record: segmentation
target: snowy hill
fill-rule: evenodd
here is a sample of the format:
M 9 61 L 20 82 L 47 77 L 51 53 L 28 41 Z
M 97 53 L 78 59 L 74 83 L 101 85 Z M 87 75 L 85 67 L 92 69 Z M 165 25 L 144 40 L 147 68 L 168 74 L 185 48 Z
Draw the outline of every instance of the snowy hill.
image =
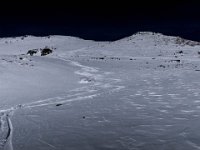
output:
M 158 149 L 167 150 L 175 149 L 188 150 L 199 149 L 200 145 L 199 140 L 199 129 L 200 103 L 199 98 L 200 92 L 199 88 L 200 84 L 199 76 L 200 66 L 200 43 L 183 39 L 179 37 L 166 36 L 158 33 L 144 32 L 139 32 L 129 37 L 113 42 L 96 42 L 72 37 L 62 36 L 36 37 L 32 36 L 27 36 L 11 38 L 4 38 L 0 39 L 0 150 L 33 150 L 37 149 L 46 150 L 54 149 L 63 150 L 103 150 L 101 149 L 125 150 L 136 149 L 151 150 Z M 43 49 L 51 50 L 51 52 L 41 56 Z
M 22 54 L 26 53 L 29 49 L 43 48 L 46 46 L 50 47 L 59 48 L 59 50 L 69 51 L 70 50 L 74 50 L 85 47 L 93 45 L 94 42 L 92 41 L 88 41 L 77 38 L 72 37 L 58 36 L 41 37 L 27 36 L 23 36 L 25 37 L 6 38 L 4 38 L 0 39 L 0 54 Z
M 139 32 L 129 37 L 113 42 L 98 42 L 83 40 L 78 38 L 61 36 L 38 37 L 28 36 L 12 38 L 6 38 L 0 39 L 0 54 L 25 54 L 30 49 L 44 48 L 46 46 L 57 49 L 56 52 L 60 54 L 70 53 L 68 52 L 72 51 L 73 55 L 75 50 L 78 54 L 78 50 L 82 54 L 83 52 L 91 54 L 96 52 L 98 54 L 102 53 L 103 54 L 108 55 L 131 56 L 129 55 L 136 56 L 145 56 L 156 55 L 162 53 L 166 53 L 163 55 L 169 55 L 180 50 L 184 50 L 192 55 L 196 49 L 200 46 L 200 43 L 183 39 L 179 37 L 175 37 L 167 36 L 157 33 L 145 32 Z
M 173 37 L 167 36 L 160 34 L 148 32 L 139 32 L 132 36 L 113 42 L 106 43 L 104 44 L 100 44 L 99 46 L 90 48 L 85 51 L 85 55 L 88 53 L 90 56 L 93 52 L 94 54 L 95 55 L 101 53 L 102 55 L 121 56 L 133 56 L 131 57 L 138 56 L 150 56 L 154 57 L 159 55 L 170 56 L 175 55 L 173 54 L 181 50 L 184 51 L 190 55 L 196 55 L 197 50 L 199 46 L 199 43 L 197 42 L 186 40 L 179 37 Z M 83 51 L 80 52 L 83 53 Z

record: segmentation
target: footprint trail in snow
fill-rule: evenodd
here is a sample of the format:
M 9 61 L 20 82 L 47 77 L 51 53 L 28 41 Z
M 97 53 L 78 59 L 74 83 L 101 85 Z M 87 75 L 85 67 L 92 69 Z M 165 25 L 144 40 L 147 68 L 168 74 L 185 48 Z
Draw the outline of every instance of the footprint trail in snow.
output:
M 68 60 L 60 57 L 59 59 L 64 61 L 69 62 L 74 66 L 80 68 L 80 69 L 75 72 L 75 74 L 80 75 L 80 79 L 79 83 L 83 85 L 82 87 L 70 90 L 61 95 L 44 99 L 39 100 L 32 102 L 18 105 L 7 109 L 1 110 L 0 111 L 0 149 L 14 150 L 13 149 L 12 140 L 13 128 L 12 124 L 11 119 L 14 114 L 15 111 L 19 109 L 25 109 L 29 108 L 42 107 L 46 106 L 51 105 L 59 106 L 69 102 L 78 101 L 89 99 L 91 99 L 98 96 L 102 94 L 115 92 L 120 90 L 124 88 L 125 87 L 117 84 L 121 81 L 118 79 L 108 78 L 109 73 L 101 72 L 98 68 L 94 68 L 82 65 L 80 63 Z

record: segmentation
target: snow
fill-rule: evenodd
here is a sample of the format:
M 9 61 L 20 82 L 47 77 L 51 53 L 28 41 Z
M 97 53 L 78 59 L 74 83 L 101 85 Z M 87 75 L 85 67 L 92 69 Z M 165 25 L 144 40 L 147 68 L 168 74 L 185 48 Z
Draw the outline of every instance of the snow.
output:
M 4 38 L 0 39 L 0 149 L 15 150 L 56 149 L 63 150 L 67 149 L 72 150 L 95 150 L 102 149 L 125 150 L 152 150 L 157 149 L 168 150 L 175 149 L 188 150 L 199 149 L 200 145 L 199 139 L 200 135 L 199 131 L 200 103 L 199 98 L 200 92 L 199 88 L 200 84 L 199 75 L 200 66 L 199 43 L 182 39 L 179 37 L 166 36 L 158 33 L 144 32 L 140 32 L 129 37 L 113 42 L 101 42 L 89 41 L 77 38 L 64 36 L 59 36 L 39 37 L 29 36 L 10 38 Z M 41 57 L 39 53 L 33 56 L 27 55 L 28 50 L 45 48 L 46 47 L 52 49 L 53 53 Z

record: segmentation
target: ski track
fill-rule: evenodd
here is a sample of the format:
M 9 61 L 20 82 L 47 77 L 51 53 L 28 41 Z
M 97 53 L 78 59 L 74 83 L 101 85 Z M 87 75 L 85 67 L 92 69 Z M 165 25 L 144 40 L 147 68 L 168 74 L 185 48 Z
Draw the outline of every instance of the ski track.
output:
M 103 94 L 115 92 L 125 88 L 124 86 L 116 85 L 122 80 L 118 79 L 109 78 L 110 72 L 109 74 L 105 72 L 100 72 L 98 68 L 95 68 L 82 65 L 80 63 L 73 61 L 60 57 L 56 58 L 69 63 L 74 66 L 79 68 L 79 70 L 75 71 L 75 74 L 79 75 L 82 77 L 80 81 L 79 80 L 79 84 L 84 84 L 85 86 L 71 90 L 61 95 L 40 100 L 28 103 L 23 104 L 19 104 L 10 108 L 6 109 L 0 110 L 0 149 L 13 150 L 12 138 L 13 134 L 13 126 L 11 121 L 11 117 L 13 116 L 15 111 L 19 109 L 25 109 L 29 108 L 42 107 L 50 105 L 63 104 L 70 102 L 79 101 L 87 99 L 91 99 L 100 95 Z M 43 143 L 45 142 L 43 141 L 39 141 Z

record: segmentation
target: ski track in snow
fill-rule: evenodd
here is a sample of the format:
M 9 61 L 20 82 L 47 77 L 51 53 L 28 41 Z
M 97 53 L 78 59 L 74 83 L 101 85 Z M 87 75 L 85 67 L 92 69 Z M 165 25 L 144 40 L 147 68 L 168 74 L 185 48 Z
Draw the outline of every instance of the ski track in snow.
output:
M 13 130 L 14 130 L 12 125 L 11 118 L 14 114 L 15 111 L 19 109 L 24 109 L 47 106 L 50 105 L 62 104 L 62 105 L 69 102 L 79 101 L 87 99 L 91 99 L 100 95 L 103 94 L 115 92 L 125 88 L 124 86 L 118 85 L 116 84 L 121 81 L 120 79 L 116 79 L 110 78 L 107 76 L 111 73 L 101 72 L 100 72 L 98 68 L 94 68 L 82 65 L 80 63 L 73 61 L 60 57 L 58 59 L 65 61 L 69 63 L 74 66 L 80 68 L 74 73 L 81 76 L 82 77 L 79 83 L 82 84 L 86 85 L 80 88 L 73 89 L 65 93 L 65 94 L 54 97 L 46 98 L 48 99 L 43 99 L 36 101 L 24 104 L 19 104 L 10 108 L 2 110 L 0 110 L 0 129 L 1 127 L 0 134 L 0 149 L 13 150 L 12 139 L 13 134 Z M 43 141 L 39 141 L 43 143 L 45 142 Z

